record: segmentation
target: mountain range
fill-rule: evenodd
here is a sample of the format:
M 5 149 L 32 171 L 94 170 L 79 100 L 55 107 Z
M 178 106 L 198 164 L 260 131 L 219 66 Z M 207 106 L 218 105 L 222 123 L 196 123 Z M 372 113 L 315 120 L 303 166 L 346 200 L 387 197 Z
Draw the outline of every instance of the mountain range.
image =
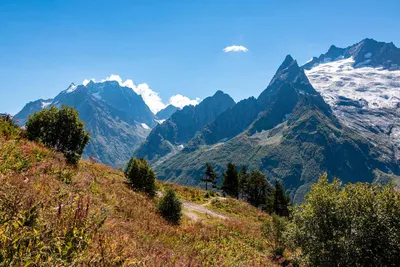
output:
M 91 138 L 89 144 L 84 151 L 84 157 L 92 156 L 101 162 L 114 167 L 123 167 L 132 155 L 132 151 L 143 142 L 153 127 L 158 124 L 159 118 L 152 113 L 141 97 L 130 88 L 122 86 L 116 81 L 95 82 L 91 81 L 85 85 L 76 85 L 72 83 L 69 87 L 61 92 L 53 99 L 39 100 L 28 103 L 24 107 L 14 118 L 22 127 L 30 114 L 52 105 L 60 107 L 63 104 L 70 106 L 74 106 L 79 112 L 80 119 L 84 120 L 86 130 L 90 131 Z M 167 107 L 167 111 L 163 118 L 168 118 L 168 112 L 171 113 L 171 107 Z
M 149 159 L 157 171 L 159 179 L 192 185 L 198 185 L 206 162 L 213 164 L 220 173 L 228 162 L 232 162 L 239 166 L 245 165 L 251 169 L 258 169 L 265 173 L 269 180 L 278 179 L 283 182 L 294 202 L 301 202 L 311 186 L 318 178 L 321 173 L 327 172 L 330 177 L 337 177 L 346 182 L 364 181 L 385 183 L 393 179 L 397 180 L 400 173 L 398 151 L 398 117 L 399 106 L 397 101 L 399 92 L 398 59 L 399 49 L 392 44 L 377 42 L 371 39 L 366 39 L 354 45 L 343 49 L 332 46 L 326 54 L 314 58 L 303 66 L 299 66 L 291 56 L 287 56 L 279 68 L 266 89 L 256 98 L 252 97 L 241 101 L 221 114 L 213 121 L 194 134 L 188 142 L 170 143 L 164 138 L 163 124 L 156 126 L 143 144 L 134 154 Z M 159 146 L 151 141 L 156 135 L 169 145 L 171 153 L 158 153 Z M 143 153 L 143 146 L 152 148 L 155 144 L 154 148 Z M 380 82 L 370 82 L 375 76 Z
M 123 166 L 132 154 L 138 157 L 148 159 L 157 172 L 159 179 L 190 185 L 199 185 L 205 163 L 212 163 L 220 173 L 230 161 L 239 166 L 245 165 L 250 169 L 257 169 L 263 172 L 269 180 L 278 179 L 282 181 L 294 202 L 301 202 L 311 186 L 324 171 L 331 177 L 337 177 L 344 182 L 363 181 L 381 183 L 399 179 L 400 147 L 400 50 L 392 43 L 378 42 L 372 39 L 365 39 L 347 48 L 330 47 L 328 52 L 312 59 L 302 66 L 288 54 L 269 84 L 257 98 L 252 97 L 236 102 L 226 93 L 218 91 L 195 106 L 186 106 L 180 109 L 171 105 L 154 115 L 146 105 L 142 98 L 131 89 L 112 81 L 96 83 L 92 81 L 85 86 L 73 84 L 53 99 L 39 100 L 27 104 L 15 117 L 22 126 L 30 114 L 48 106 L 65 104 L 75 106 L 91 135 L 91 142 L 84 152 L 86 157 L 93 155 L 102 162 L 115 167 Z

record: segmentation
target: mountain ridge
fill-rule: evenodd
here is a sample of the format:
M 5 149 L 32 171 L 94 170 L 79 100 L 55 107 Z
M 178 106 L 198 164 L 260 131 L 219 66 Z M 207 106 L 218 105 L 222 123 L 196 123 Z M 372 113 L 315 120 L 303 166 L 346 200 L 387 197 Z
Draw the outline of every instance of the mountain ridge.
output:
M 198 185 L 205 163 L 212 163 L 218 171 L 222 171 L 227 162 L 232 162 L 238 166 L 245 165 L 252 169 L 262 170 L 269 180 L 276 179 L 281 180 L 294 202 L 298 203 L 303 200 L 310 187 L 323 172 L 327 172 L 330 177 L 339 176 L 344 182 L 353 181 L 355 176 L 359 181 L 377 182 L 386 182 L 394 177 L 392 172 L 399 174 L 399 170 L 395 164 L 381 161 L 379 157 L 379 150 L 361 136 L 340 122 L 329 105 L 325 101 L 318 91 L 314 89 L 303 70 L 291 56 L 287 56 L 266 89 L 262 92 L 257 100 L 243 100 L 217 117 L 215 121 L 205 126 L 201 132 L 192 139 L 184 149 L 171 156 L 157 161 L 153 164 L 158 174 L 160 179 L 190 185 Z M 231 138 L 226 138 L 221 134 L 214 138 L 208 138 L 213 131 L 220 132 L 227 127 L 222 123 L 227 115 L 232 113 L 238 105 L 244 105 L 247 101 L 257 103 L 259 109 L 253 121 L 239 133 L 235 132 Z M 237 114 L 243 114 L 238 109 Z

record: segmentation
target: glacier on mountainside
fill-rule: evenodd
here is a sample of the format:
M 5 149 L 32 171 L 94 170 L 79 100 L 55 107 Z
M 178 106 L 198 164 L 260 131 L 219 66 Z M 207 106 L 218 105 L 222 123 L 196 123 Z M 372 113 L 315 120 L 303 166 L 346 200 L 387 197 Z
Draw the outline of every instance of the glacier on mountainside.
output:
M 320 92 L 324 99 L 332 108 L 337 116 L 347 125 L 370 140 L 371 144 L 381 146 L 388 160 L 400 161 L 400 70 L 389 70 L 381 68 L 375 68 L 367 66 L 367 62 L 370 55 L 366 53 L 365 58 L 366 58 L 365 65 L 359 63 L 354 68 L 354 60 L 352 57 L 345 59 L 340 59 L 332 62 L 317 64 L 309 70 L 305 70 L 306 75 L 315 89 Z

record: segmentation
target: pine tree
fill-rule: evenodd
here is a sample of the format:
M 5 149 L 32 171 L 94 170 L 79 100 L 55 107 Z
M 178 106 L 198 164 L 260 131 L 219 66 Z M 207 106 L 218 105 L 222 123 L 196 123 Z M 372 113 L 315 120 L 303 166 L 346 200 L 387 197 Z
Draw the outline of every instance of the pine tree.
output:
M 266 203 L 264 208 L 268 213 L 272 214 L 274 213 L 280 216 L 289 216 L 289 210 L 288 208 L 290 200 L 289 196 L 285 194 L 285 190 L 282 184 L 277 180 L 275 180 L 275 185 L 273 189 L 271 194 L 267 197 Z
M 249 175 L 247 172 L 247 168 L 246 166 L 242 166 L 242 167 L 239 174 L 239 197 L 245 200 L 247 200 L 248 196 L 247 194 L 248 190 Z
M 206 164 L 206 169 L 204 173 L 206 175 L 200 180 L 205 183 L 205 189 L 208 190 L 208 183 L 210 183 L 212 184 L 212 188 L 216 188 L 217 183 L 217 179 L 218 177 L 214 170 L 214 169 L 211 164 L 207 163 Z
M 182 204 L 178 197 L 176 195 L 174 190 L 170 189 L 168 189 L 165 194 L 160 201 L 158 205 L 158 210 L 163 217 L 168 221 L 174 224 L 179 224 L 180 220 L 182 216 Z
M 275 186 L 273 195 L 274 197 L 274 206 L 273 204 L 274 211 L 277 215 L 282 216 L 289 216 L 289 211 L 288 207 L 290 200 L 289 196 L 285 194 L 285 191 L 283 185 L 277 180 L 275 180 Z
M 128 180 L 132 187 L 139 191 L 145 192 L 147 194 L 152 198 L 155 194 L 156 190 L 156 186 L 155 182 L 156 178 L 156 175 L 149 165 L 145 159 L 131 158 L 125 171 L 125 174 Z
M 238 198 L 239 194 L 239 176 L 237 168 L 234 164 L 230 163 L 228 163 L 226 172 L 223 173 L 223 180 L 221 189 L 228 195 L 232 197 Z
M 256 170 L 250 173 L 249 180 L 246 193 L 248 196 L 247 201 L 252 205 L 256 207 L 261 207 L 259 206 L 265 205 L 267 198 L 272 192 L 272 188 L 271 186 L 267 181 L 265 177 L 260 171 Z

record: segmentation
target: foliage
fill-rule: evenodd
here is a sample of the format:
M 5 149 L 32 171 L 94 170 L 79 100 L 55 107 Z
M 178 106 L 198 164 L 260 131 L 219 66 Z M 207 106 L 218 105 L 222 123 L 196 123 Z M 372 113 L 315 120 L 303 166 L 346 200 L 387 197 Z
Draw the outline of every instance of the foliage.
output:
M 9 114 L 3 115 L 0 114 L 0 135 L 4 136 L 7 139 L 14 137 L 18 137 L 20 135 L 21 131 L 21 129 L 15 123 L 12 118 Z
M 277 180 L 275 180 L 275 185 L 272 193 L 267 199 L 265 207 L 265 210 L 271 214 L 274 213 L 278 215 L 279 216 L 289 216 L 289 208 L 288 208 L 290 200 L 289 196 L 285 195 L 285 190 L 282 184 Z
M 167 266 L 275 266 L 270 257 L 270 241 L 262 237 L 260 223 L 268 215 L 242 201 L 229 198 L 224 212 L 234 220 L 222 220 L 202 215 L 200 221 L 183 216 L 179 226 L 172 225 L 161 217 L 153 200 L 127 186 L 123 172 L 92 161 L 80 160 L 76 167 L 67 164 L 62 154 L 49 149 L 42 145 L 22 138 L 8 139 L 0 135 L 0 192 L 0 202 L 6 201 L 4 212 L 13 218 L 25 218 L 22 224 L 34 226 L 20 226 L 17 219 L 12 219 L 13 223 L 6 226 L 0 223 L 0 240 L 6 239 L 8 249 L 17 251 L 17 258 L 6 255 L 1 261 L 0 265 L 13 266 L 157 266 L 160 262 Z M 204 198 L 205 190 L 187 187 L 158 181 L 161 188 L 173 187 L 180 198 L 206 203 L 211 199 Z M 7 252 L 0 247 L 0 253 Z M 16 222 L 19 228 L 13 228 Z M 16 244 L 16 249 L 9 242 Z M 67 184 L 60 180 L 68 180 Z M 0 214 L 1 219 L 7 217 Z M 43 252 L 38 256 L 38 251 Z
M 247 168 L 244 164 L 241 169 L 239 173 L 239 197 L 245 199 L 247 199 L 247 195 L 246 194 L 248 190 L 247 188 L 249 179 L 249 175 L 247 171 Z
M 238 198 L 239 196 L 239 176 L 237 168 L 234 164 L 230 163 L 228 163 L 226 172 L 223 173 L 223 178 L 222 185 L 221 189 L 228 195 L 232 197 Z
M 256 170 L 255 170 L 250 173 L 246 188 L 245 189 L 245 194 L 247 197 L 247 201 L 252 205 L 256 207 L 258 207 L 262 206 L 266 203 L 267 197 L 271 194 L 272 190 L 271 186 L 267 181 L 265 177 L 260 171 Z
M 179 224 L 180 221 L 182 216 L 182 204 L 178 197 L 176 196 L 175 191 L 171 189 L 167 189 L 164 196 L 161 199 L 158 205 L 158 210 L 163 217 L 168 221 L 174 224 Z
M 84 147 L 89 143 L 89 133 L 84 130 L 84 122 L 79 119 L 79 114 L 74 108 L 63 105 L 61 110 L 54 106 L 35 113 L 33 116 L 29 116 L 26 126 L 27 135 L 28 139 L 41 142 L 47 146 L 63 153 L 68 161 L 73 164 L 77 164 L 83 152 Z
M 207 163 L 206 164 L 206 169 L 204 173 L 206 175 L 200 181 L 205 183 L 205 189 L 208 190 L 208 183 L 210 183 L 212 184 L 212 188 L 216 188 L 217 184 L 218 175 L 215 173 L 214 169 L 211 164 Z
M 104 220 L 94 214 L 90 215 L 90 206 L 88 200 L 78 196 L 71 200 L 71 204 L 66 207 L 59 206 L 54 212 L 50 213 L 46 210 L 46 206 L 40 199 L 36 198 L 34 193 L 26 192 L 30 190 L 20 182 L 18 178 L 13 178 L 8 180 L 0 189 L 0 263 L 9 266 L 23 266 L 40 265 L 52 263 L 51 265 L 71 265 L 89 245 L 92 238 L 102 224 Z
M 389 185 L 384 186 L 365 183 L 347 184 L 342 188 L 338 179 L 329 184 L 326 174 L 320 177 L 318 183 L 314 184 L 304 203 L 294 208 L 293 213 L 293 221 L 289 224 L 288 235 L 292 243 L 300 247 L 302 252 L 307 258 L 311 266 L 395 266 L 400 260 L 400 193 L 393 187 Z
M 285 249 L 285 238 L 284 233 L 286 229 L 286 225 L 287 223 L 286 219 L 275 214 L 274 214 L 266 219 L 262 226 L 262 233 L 264 237 L 268 239 L 272 243 L 273 249 L 273 253 L 278 256 L 282 256 Z
M 155 196 L 156 190 L 156 183 L 155 185 L 156 178 L 156 174 L 151 168 L 147 161 L 144 159 L 131 158 L 127 166 L 125 171 L 125 175 L 127 178 L 131 186 L 135 188 L 136 190 L 144 192 L 151 197 Z

